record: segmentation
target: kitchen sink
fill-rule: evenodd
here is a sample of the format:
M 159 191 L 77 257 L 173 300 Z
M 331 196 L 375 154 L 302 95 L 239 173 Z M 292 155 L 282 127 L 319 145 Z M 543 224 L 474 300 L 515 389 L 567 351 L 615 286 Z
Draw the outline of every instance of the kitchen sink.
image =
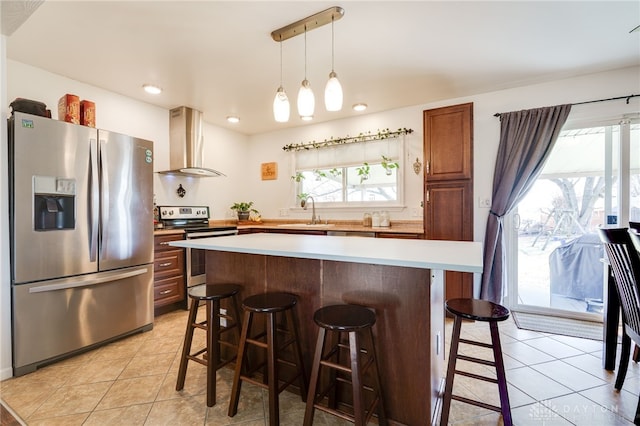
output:
M 277 225 L 278 227 L 297 228 L 310 228 L 327 227 L 331 227 L 336 225 L 334 224 L 326 224 L 318 223 L 320 224 L 300 223 L 291 223 L 287 224 L 281 224 Z

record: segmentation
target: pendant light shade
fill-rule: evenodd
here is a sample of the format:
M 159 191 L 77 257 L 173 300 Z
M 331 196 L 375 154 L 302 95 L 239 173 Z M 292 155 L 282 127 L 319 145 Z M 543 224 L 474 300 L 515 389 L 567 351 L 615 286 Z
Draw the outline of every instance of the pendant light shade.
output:
M 343 93 L 341 85 L 334 70 L 334 19 L 332 15 L 332 64 L 332 70 L 329 75 L 329 79 L 325 87 L 325 106 L 327 111 L 338 111 L 342 109 L 343 99 Z
M 315 105 L 315 98 L 309 82 L 306 78 L 303 81 L 298 94 L 298 98 L 297 102 L 298 112 L 301 117 L 312 117 L 314 113 Z
M 273 105 L 273 109 L 274 117 L 277 122 L 286 122 L 289 120 L 290 112 L 290 105 L 287 94 L 282 86 L 280 86 L 277 91 L 274 100 Z
M 289 120 L 290 112 L 290 106 L 289 102 L 288 97 L 283 87 L 282 82 L 282 42 L 280 39 L 280 85 L 276 93 L 273 103 L 273 109 L 274 119 L 278 122 L 286 122 Z
M 343 99 L 343 94 L 342 87 L 337 77 L 336 73 L 332 71 L 329 76 L 329 79 L 325 87 L 325 106 L 327 111 L 339 111 L 342 109 Z

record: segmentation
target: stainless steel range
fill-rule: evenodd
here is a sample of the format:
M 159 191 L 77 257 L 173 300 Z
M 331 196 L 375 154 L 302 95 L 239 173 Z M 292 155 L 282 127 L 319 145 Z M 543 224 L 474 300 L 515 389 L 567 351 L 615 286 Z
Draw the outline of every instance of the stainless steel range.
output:
M 233 225 L 211 225 L 209 222 L 210 215 L 208 206 L 159 206 L 159 218 L 162 224 L 165 229 L 183 229 L 185 232 L 185 239 L 205 238 L 227 236 L 238 234 L 237 226 Z M 206 282 L 206 251 L 199 249 L 192 249 L 186 248 L 186 281 L 187 287 L 198 285 Z

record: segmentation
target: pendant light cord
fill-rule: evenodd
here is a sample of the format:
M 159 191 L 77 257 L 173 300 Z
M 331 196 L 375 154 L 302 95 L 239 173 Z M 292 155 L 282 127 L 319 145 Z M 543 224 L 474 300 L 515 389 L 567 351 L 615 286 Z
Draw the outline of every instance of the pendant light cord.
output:
M 334 70 L 334 17 L 332 13 L 332 24 L 331 28 L 332 34 L 332 73 Z
M 304 52 L 305 74 L 304 72 L 305 80 L 307 80 L 307 27 L 305 24 L 304 29 L 304 44 L 305 48 Z
M 282 45 L 282 35 L 280 35 L 280 43 L 279 41 L 280 47 L 280 85 L 282 88 L 283 78 L 283 64 Z

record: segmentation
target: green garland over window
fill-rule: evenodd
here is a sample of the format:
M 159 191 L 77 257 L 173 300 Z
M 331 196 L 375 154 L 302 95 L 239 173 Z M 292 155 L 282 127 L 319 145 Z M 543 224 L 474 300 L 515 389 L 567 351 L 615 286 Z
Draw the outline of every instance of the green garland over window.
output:
M 282 149 L 285 151 L 295 151 L 325 148 L 338 145 L 388 139 L 391 138 L 395 138 L 399 136 L 412 133 L 413 129 L 401 128 L 395 131 L 390 131 L 387 127 L 387 129 L 380 130 L 376 133 L 366 132 L 352 137 L 347 135 L 346 137 L 334 139 L 333 137 L 320 142 L 313 141 L 311 142 L 285 145 Z

